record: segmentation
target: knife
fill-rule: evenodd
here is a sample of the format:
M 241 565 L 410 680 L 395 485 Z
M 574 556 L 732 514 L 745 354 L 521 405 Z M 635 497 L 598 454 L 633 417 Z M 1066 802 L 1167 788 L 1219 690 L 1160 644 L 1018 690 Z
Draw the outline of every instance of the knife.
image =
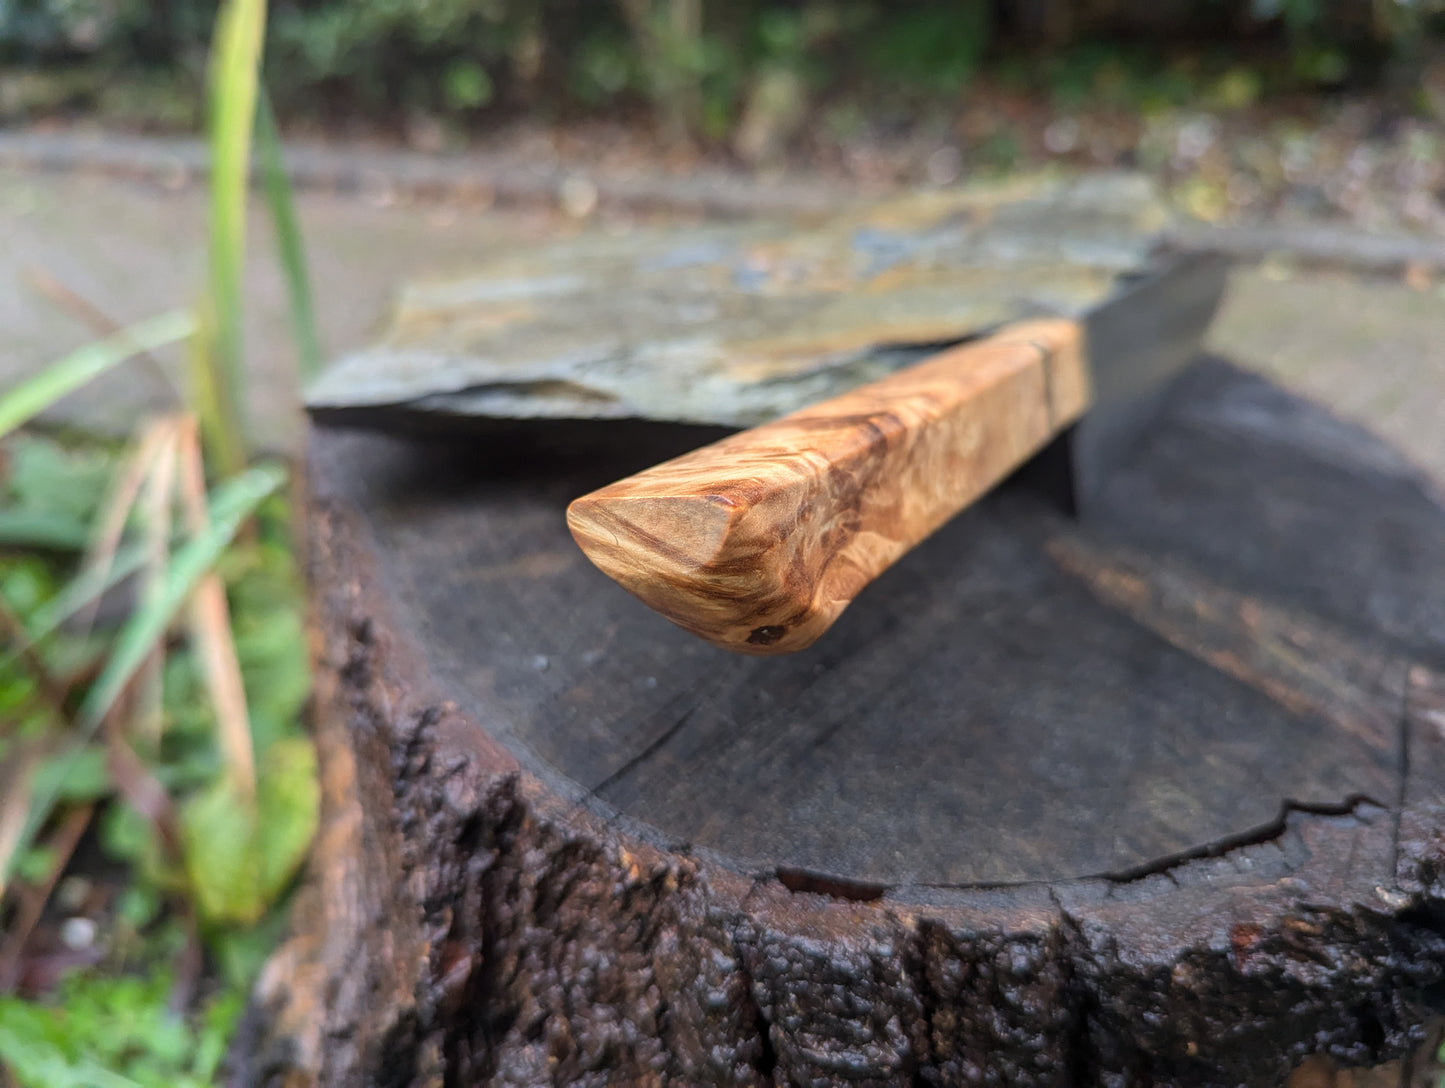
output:
M 1073 514 L 1090 516 L 1111 473 L 1128 457 L 1171 383 L 1194 355 L 1223 293 L 1227 262 L 1215 254 L 1191 254 L 1166 260 L 1156 270 L 1129 280 L 1082 319 L 1048 318 L 1021 322 L 942 351 L 894 374 L 662 463 L 572 501 L 566 514 L 573 537 L 594 564 L 654 610 L 714 645 L 745 654 L 779 654 L 804 649 L 820 637 L 868 584 L 939 527 L 1029 461 L 1046 462 L 1059 479 L 1061 500 Z

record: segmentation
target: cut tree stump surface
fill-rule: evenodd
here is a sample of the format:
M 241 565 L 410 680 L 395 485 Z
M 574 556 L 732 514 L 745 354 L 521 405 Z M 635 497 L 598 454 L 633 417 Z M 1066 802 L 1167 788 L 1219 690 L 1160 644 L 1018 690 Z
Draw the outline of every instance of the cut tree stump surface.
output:
M 1187 375 L 1162 421 L 1105 496 L 1109 519 L 1076 525 L 1021 487 L 1005 488 L 950 524 L 875 583 L 812 650 L 781 659 L 733 657 L 680 632 L 591 568 L 566 534 L 567 500 L 719 433 L 680 427 L 552 423 L 423 442 L 322 427 L 311 443 L 313 565 L 324 644 L 320 722 L 328 827 L 297 911 L 296 933 L 263 978 L 254 1029 L 238 1058 L 249 1074 L 321 1084 L 1276 1084 L 1307 1053 L 1365 1065 L 1410 1053 L 1445 1000 L 1442 803 L 1445 780 L 1445 508 L 1436 489 L 1384 444 L 1225 362 L 1204 359 Z

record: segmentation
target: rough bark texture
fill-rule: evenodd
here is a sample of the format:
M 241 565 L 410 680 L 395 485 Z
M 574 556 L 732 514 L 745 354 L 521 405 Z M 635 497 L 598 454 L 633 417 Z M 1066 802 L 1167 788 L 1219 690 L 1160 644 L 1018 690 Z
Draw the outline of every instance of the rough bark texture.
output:
M 312 567 L 322 642 L 317 732 L 325 775 L 325 827 L 287 944 L 267 969 L 237 1061 L 246 1082 L 305 1085 L 1261 1085 L 1312 1082 L 1323 1061 L 1371 1066 L 1417 1052 L 1445 1001 L 1445 513 L 1433 488 L 1370 439 L 1220 363 L 1205 363 L 1113 494 L 1120 516 L 1108 531 L 1072 526 L 1022 493 L 993 498 L 885 576 L 793 674 L 704 657 L 582 561 L 561 553 L 564 497 L 698 436 L 667 433 L 549 454 L 480 437 L 459 449 L 322 430 L 313 439 Z M 868 747 L 865 726 L 906 756 L 917 790 L 897 790 L 881 756 L 856 780 L 843 745 Z M 914 655 L 912 689 L 883 669 L 877 654 Z M 608 659 L 589 657 L 590 629 L 614 623 Z M 987 804 L 991 825 L 943 792 L 948 783 Z M 1010 753 L 1010 729 L 1046 756 L 1039 767 Z M 924 652 L 945 637 L 972 670 Z M 1064 721 L 1068 736 L 1027 732 L 1035 719 Z M 1407 1061 L 1383 1073 L 1399 1083 L 1420 1072 Z M 977 688 L 1008 709 L 988 718 Z M 663 796 L 679 778 L 692 802 Z M 931 759 L 908 748 L 921 730 Z M 1060 820 L 1049 794 L 1076 811 Z M 568 635 L 526 639 L 525 627 Z

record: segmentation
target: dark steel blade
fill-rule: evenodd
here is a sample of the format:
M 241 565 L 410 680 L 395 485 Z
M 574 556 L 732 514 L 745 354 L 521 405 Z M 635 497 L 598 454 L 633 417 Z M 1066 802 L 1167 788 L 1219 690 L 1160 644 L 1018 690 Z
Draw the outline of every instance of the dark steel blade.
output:
M 1170 257 L 1160 270 L 1134 279 L 1085 318 L 1086 340 L 1095 397 L 1087 414 L 1047 454 L 1044 460 L 1057 459 L 1055 472 L 1062 471 L 1070 508 L 1079 515 L 1090 515 L 1110 475 L 1131 454 L 1147 424 L 1154 418 L 1171 384 L 1194 358 L 1222 297 L 1229 262 L 1223 256 L 1199 253 Z

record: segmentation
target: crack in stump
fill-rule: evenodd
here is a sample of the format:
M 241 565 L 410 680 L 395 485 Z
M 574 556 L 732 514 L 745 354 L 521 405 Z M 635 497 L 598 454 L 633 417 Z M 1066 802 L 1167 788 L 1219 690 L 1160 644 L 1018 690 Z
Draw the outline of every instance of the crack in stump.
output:
M 1290 816 L 1294 814 L 1329 817 L 1359 816 L 1361 808 L 1372 807 L 1389 813 L 1391 807 L 1365 794 L 1353 794 L 1340 803 L 1314 803 L 1285 800 L 1276 819 L 1270 823 L 1131 867 L 1098 874 L 1094 877 L 1114 884 L 1132 883 L 1155 875 L 1172 875 L 1172 871 L 1194 861 L 1223 857 L 1237 850 L 1276 841 L 1288 830 Z

